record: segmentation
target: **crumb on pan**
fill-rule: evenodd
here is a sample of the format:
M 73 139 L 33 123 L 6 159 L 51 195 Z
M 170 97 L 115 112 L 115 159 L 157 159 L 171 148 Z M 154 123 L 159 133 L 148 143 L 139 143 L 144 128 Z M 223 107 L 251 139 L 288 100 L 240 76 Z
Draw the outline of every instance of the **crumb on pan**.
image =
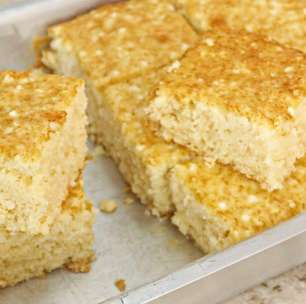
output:
M 124 279 L 119 279 L 115 281 L 115 285 L 120 292 L 124 292 L 126 289 L 126 283 Z
M 102 200 L 99 204 L 99 208 L 101 212 L 108 213 L 113 213 L 117 210 L 117 206 L 118 207 L 116 202 L 112 200 Z

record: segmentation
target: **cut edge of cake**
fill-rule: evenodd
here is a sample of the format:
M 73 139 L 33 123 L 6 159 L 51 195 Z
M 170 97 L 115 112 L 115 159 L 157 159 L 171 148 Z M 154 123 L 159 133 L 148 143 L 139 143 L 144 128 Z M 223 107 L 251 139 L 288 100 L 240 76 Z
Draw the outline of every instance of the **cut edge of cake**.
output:
M 15 285 L 20 282 L 33 278 L 40 277 L 56 269 L 64 267 L 69 270 L 75 272 L 88 272 L 90 269 L 90 265 L 94 258 L 94 253 L 92 248 L 94 240 L 93 227 L 95 216 L 95 211 L 91 203 L 86 200 L 83 191 L 82 181 L 78 180 L 74 188 L 70 188 L 69 195 L 62 205 L 61 210 L 51 227 L 50 231 L 47 235 L 39 234 L 34 235 L 26 232 L 17 232 L 13 233 L 6 230 L 2 225 L 0 231 L 1 242 L 0 243 L 0 287 L 2 288 Z

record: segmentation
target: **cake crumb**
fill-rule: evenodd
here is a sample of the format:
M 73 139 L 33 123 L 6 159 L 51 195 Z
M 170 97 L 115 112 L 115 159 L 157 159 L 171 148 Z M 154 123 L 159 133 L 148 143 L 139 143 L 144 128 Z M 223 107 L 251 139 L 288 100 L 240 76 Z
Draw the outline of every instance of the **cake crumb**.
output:
M 126 289 L 126 283 L 124 279 L 119 279 L 115 281 L 115 285 L 120 292 L 124 292 Z
M 124 202 L 125 205 L 130 205 L 134 203 L 135 202 L 134 198 L 133 198 L 129 196 L 125 198 L 123 202 Z
M 108 213 L 114 213 L 117 209 L 117 203 L 115 201 L 109 200 L 102 200 L 99 204 L 99 208 L 101 212 Z

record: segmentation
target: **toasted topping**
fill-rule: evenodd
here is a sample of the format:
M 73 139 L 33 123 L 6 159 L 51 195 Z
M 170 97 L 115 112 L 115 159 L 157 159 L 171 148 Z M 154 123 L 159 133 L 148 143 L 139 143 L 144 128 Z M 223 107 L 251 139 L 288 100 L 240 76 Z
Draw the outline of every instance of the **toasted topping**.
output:
M 175 12 L 172 5 L 167 0 L 149 0 L 139 1 L 133 0 L 115 4 L 107 4 L 87 14 L 70 21 L 50 28 L 49 35 L 53 40 L 50 46 L 54 49 L 73 49 L 76 53 L 84 72 L 95 84 L 103 86 L 107 84 L 128 79 L 133 76 L 142 74 L 149 70 L 164 66 L 181 57 L 189 46 L 193 45 L 198 37 L 189 24 L 179 13 Z
M 221 210 L 226 210 L 227 208 L 227 206 L 226 202 L 222 201 L 218 203 L 218 208 Z
M 175 64 L 177 68 L 166 74 L 157 92 L 157 96 L 154 101 L 159 102 L 160 98 L 175 102 L 182 106 L 187 103 L 193 103 L 220 107 L 227 111 L 236 113 L 251 120 L 262 122 L 269 126 L 280 127 L 282 121 L 292 120 L 292 116 L 288 109 L 295 108 L 306 99 L 306 55 L 296 50 L 284 47 L 259 35 L 242 32 L 222 31 L 216 31 L 210 32 L 204 32 L 200 45 L 187 51 L 180 64 Z M 282 47 L 281 53 L 277 50 Z
M 257 196 L 253 195 L 249 195 L 248 198 L 248 203 L 253 204 L 254 204 L 258 202 L 258 200 Z
M 13 110 L 14 111 L 9 112 L 9 116 L 13 118 L 17 118 L 18 117 L 18 113 L 17 112 Z
M 168 67 L 167 71 L 170 72 L 171 72 L 179 68 L 180 67 L 180 63 L 179 61 L 175 61 Z
M 243 214 L 241 218 L 243 222 L 249 222 L 250 220 L 250 216 L 247 214 Z
M 237 30 L 245 30 L 249 32 L 259 32 L 269 36 L 274 39 L 289 46 L 306 51 L 306 1 L 302 0 L 280 0 L 276 1 L 268 0 L 259 1 L 249 0 L 238 1 L 220 0 L 173 0 L 187 18 L 198 30 L 203 31 L 218 27 L 231 28 Z

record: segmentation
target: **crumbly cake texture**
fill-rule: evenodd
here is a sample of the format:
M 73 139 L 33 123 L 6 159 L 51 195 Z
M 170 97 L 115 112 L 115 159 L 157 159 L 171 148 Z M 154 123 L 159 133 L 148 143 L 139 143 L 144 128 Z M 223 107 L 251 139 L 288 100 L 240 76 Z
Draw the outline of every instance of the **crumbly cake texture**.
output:
M 206 166 L 201 160 L 179 164 L 169 174 L 173 201 L 177 210 L 172 220 L 179 228 L 182 233 L 193 238 L 200 247 L 206 252 L 210 252 L 223 249 L 260 232 L 305 211 L 306 207 L 305 202 L 306 158 L 304 157 L 297 162 L 296 170 L 287 180 L 283 189 L 270 192 L 262 189 L 258 183 L 249 179 L 229 166 L 216 164 L 211 167 Z
M 90 269 L 90 265 L 94 258 L 94 254 L 92 250 L 94 236 L 92 228 L 95 216 L 95 212 L 90 202 L 88 202 L 84 196 L 83 187 L 79 181 L 75 187 L 70 189 L 68 197 L 63 203 L 59 214 L 54 222 L 51 226 L 49 234 L 45 235 L 41 234 L 34 235 L 26 232 L 8 232 L 2 225 L 0 228 L 0 288 L 11 286 L 34 277 L 39 277 L 58 268 L 64 267 L 74 272 L 88 272 Z
M 246 0 L 172 0 L 195 28 L 199 31 L 205 31 L 215 27 L 228 27 L 237 30 L 243 30 L 265 34 L 278 41 L 291 47 L 306 51 L 306 1 L 294 0 L 283 0 L 279 1 L 269 0 L 260 0 L 260 1 Z
M 180 160 L 189 159 L 192 154 L 188 152 L 183 148 L 179 148 L 174 145 L 170 145 L 158 137 L 154 135 L 147 121 L 143 118 L 142 114 L 139 110 L 150 97 L 150 93 L 160 80 L 164 70 L 157 70 L 141 77 L 136 78 L 101 89 L 94 95 L 100 98 L 95 100 L 96 106 L 95 113 L 99 112 L 96 128 L 97 141 L 104 145 L 108 153 L 116 162 L 120 170 L 125 178 L 131 186 L 133 192 L 139 196 L 142 202 L 148 206 L 153 214 L 161 216 L 165 216 L 171 214 L 174 210 L 170 199 L 167 185 L 166 172 L 176 163 Z
M 8 72 L 0 72 L 0 119 L 1 123 L 0 136 L 0 226 L 5 226 L 8 231 L 27 231 L 33 233 L 48 233 L 49 227 L 60 211 L 61 204 L 67 195 L 69 186 L 77 177 L 84 166 L 86 151 L 86 125 L 87 121 L 85 110 L 87 101 L 84 92 L 84 84 L 82 80 L 54 75 L 45 75 L 29 72 Z
M 90 13 L 63 24 L 52 27 L 49 31 L 50 42 L 48 46 L 44 46 L 42 52 L 42 61 L 47 67 L 56 72 L 68 75 L 80 76 L 87 80 L 87 94 L 90 100 L 88 110 L 90 125 L 90 134 L 95 137 L 96 141 L 103 144 L 110 155 L 114 158 L 127 181 L 131 184 L 134 192 L 151 208 L 153 213 L 164 215 L 171 212 L 167 190 L 165 186 L 164 174 L 180 152 L 171 152 L 175 149 L 154 136 L 144 122 L 140 122 L 136 113 L 139 107 L 147 97 L 153 87 L 158 84 L 160 72 L 155 70 L 181 57 L 189 46 L 193 45 L 197 41 L 198 37 L 183 17 L 174 11 L 172 5 L 163 1 L 146 0 L 144 1 L 130 1 L 118 4 L 106 5 Z M 140 75 L 146 75 L 143 79 Z
M 157 125 L 157 132 L 165 139 L 185 146 L 203 156 L 206 161 L 219 161 L 225 164 L 232 164 L 236 169 L 260 182 L 262 186 L 270 190 L 281 188 L 284 180 L 292 171 L 296 160 L 304 155 L 306 148 L 306 118 L 304 114 L 306 109 L 306 55 L 300 51 L 285 47 L 260 35 L 241 32 L 215 30 L 204 33 L 198 46 L 188 51 L 182 60 L 172 63 L 171 69 L 157 89 L 156 94 L 146 112 Z

